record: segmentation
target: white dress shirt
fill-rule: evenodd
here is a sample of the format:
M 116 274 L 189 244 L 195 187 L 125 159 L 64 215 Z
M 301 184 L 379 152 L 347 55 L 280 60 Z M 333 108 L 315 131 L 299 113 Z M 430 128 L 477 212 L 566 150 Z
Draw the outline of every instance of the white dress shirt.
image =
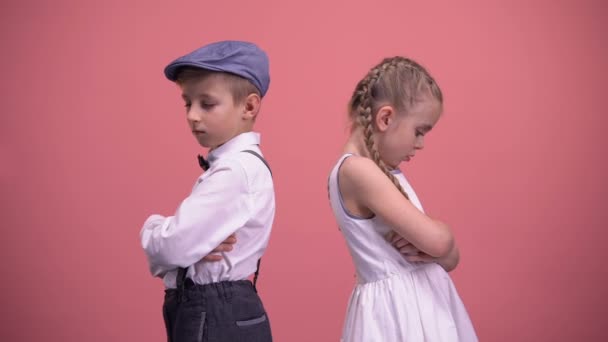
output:
M 177 271 L 179 267 L 187 268 L 187 274 L 197 285 L 228 280 L 232 281 L 245 279 L 255 272 L 258 259 L 262 256 L 267 246 L 275 213 L 275 202 L 273 182 L 270 171 L 258 157 L 242 151 L 252 150 L 262 155 L 259 148 L 260 134 L 248 131 L 235 137 L 209 153 L 210 168 L 198 178 L 190 195 L 181 203 L 174 216 L 151 215 L 145 222 L 140 234 L 142 246 L 148 258 L 151 273 L 157 277 L 162 277 L 167 288 L 175 288 Z M 218 262 L 200 261 L 229 236 L 235 232 L 237 241 L 232 252 L 222 252 L 223 260 Z

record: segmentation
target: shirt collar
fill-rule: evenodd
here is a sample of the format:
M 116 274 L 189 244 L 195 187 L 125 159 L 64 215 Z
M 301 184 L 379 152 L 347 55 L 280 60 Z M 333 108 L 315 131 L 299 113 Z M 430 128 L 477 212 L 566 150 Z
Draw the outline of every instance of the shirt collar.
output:
M 238 135 L 234 137 L 225 143 L 213 150 L 209 153 L 208 157 L 209 163 L 219 159 L 228 154 L 242 151 L 246 149 L 252 145 L 260 145 L 260 134 L 255 132 L 246 132 Z

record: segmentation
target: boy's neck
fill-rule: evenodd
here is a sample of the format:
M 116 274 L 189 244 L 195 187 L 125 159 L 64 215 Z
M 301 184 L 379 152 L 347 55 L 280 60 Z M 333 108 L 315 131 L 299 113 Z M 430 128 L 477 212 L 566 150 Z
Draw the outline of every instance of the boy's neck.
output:
M 213 151 L 227 143 L 237 137 L 241 135 L 246 133 L 253 132 L 253 127 L 251 127 L 249 128 L 244 130 L 240 130 L 235 134 L 227 140 L 220 144 L 214 147 L 210 147 L 208 151 L 209 153 Z

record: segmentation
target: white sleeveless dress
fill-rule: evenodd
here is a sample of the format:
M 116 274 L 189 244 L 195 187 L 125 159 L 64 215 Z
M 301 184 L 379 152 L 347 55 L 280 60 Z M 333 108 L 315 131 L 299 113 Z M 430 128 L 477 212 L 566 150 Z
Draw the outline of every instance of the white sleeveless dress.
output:
M 338 185 L 338 171 L 343 162 L 351 154 L 344 154 L 329 175 L 329 194 L 331 206 L 341 231 L 345 238 L 356 269 L 357 282 L 349 301 L 341 341 L 346 342 L 387 342 L 458 341 L 462 342 L 477 341 L 475 331 L 465 308 L 448 273 L 436 263 L 409 263 L 384 237 L 392 229 L 377 217 L 366 219 L 354 217 L 346 211 L 341 198 Z M 394 173 L 414 205 L 422 211 L 422 207 L 414 191 L 401 172 L 395 171 Z

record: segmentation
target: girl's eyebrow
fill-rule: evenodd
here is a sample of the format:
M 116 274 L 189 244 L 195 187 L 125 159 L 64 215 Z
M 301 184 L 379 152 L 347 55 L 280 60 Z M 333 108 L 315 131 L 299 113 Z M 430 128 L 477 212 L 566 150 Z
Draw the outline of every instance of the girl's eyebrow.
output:
M 423 125 L 419 127 L 420 129 L 426 131 L 424 132 L 428 132 L 432 130 L 433 126 L 431 125 L 426 124 L 424 125 Z

